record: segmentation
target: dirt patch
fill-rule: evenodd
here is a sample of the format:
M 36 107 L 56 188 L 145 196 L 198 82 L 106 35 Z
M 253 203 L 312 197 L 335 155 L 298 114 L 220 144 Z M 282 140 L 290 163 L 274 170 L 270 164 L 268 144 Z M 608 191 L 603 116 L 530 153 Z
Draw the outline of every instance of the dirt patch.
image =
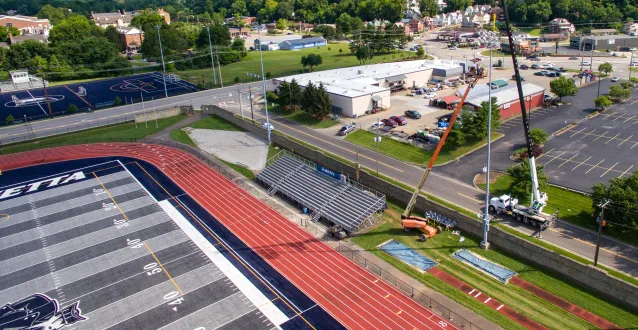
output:
M 497 179 L 501 176 L 506 175 L 506 173 L 498 172 L 494 171 L 490 171 L 490 183 L 495 183 Z M 486 175 L 483 173 L 476 175 L 475 182 L 475 184 L 479 185 L 487 183 L 486 182 Z

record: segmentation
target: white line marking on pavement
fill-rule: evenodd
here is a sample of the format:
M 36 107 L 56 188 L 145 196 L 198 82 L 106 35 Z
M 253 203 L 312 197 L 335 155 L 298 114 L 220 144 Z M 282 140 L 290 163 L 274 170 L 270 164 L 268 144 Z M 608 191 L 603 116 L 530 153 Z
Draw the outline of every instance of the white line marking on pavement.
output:
M 619 162 L 616 163 L 611 167 L 606 170 L 608 171 L 606 171 L 599 177 L 602 177 L 614 168 Z
M 588 173 L 595 168 L 597 168 L 599 164 L 600 165 L 604 160 L 604 159 L 602 160 L 597 164 L 591 167 L 590 170 L 589 170 L 586 172 L 584 173 L 586 174 Z
M 581 165 L 586 164 L 584 163 L 593 157 L 591 156 L 589 157 L 583 161 L 581 162 L 572 169 L 572 171 L 574 170 Z

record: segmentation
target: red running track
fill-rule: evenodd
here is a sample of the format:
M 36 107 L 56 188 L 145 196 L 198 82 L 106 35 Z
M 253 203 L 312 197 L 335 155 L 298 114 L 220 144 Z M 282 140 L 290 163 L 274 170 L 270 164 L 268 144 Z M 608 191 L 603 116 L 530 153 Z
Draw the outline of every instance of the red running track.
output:
M 434 329 L 457 328 L 401 292 L 368 272 L 261 202 L 195 157 L 183 151 L 164 146 L 130 143 L 105 143 L 62 147 L 28 152 L 0 157 L 0 169 L 4 171 L 16 168 L 59 161 L 110 156 L 120 156 L 136 158 L 151 163 L 163 171 L 169 178 L 230 230 L 235 235 L 290 281 L 346 327 L 353 329 Z

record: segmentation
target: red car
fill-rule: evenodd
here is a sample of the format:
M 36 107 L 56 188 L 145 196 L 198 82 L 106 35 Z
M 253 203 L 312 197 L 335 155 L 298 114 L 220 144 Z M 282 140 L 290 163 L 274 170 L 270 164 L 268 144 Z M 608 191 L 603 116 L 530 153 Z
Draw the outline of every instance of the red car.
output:
M 395 121 L 389 118 L 385 118 L 387 119 L 383 119 L 382 122 L 385 126 L 393 127 L 397 127 L 399 125 Z
M 400 126 L 407 125 L 407 121 L 404 117 L 398 116 L 391 116 L 389 119 L 393 120 L 395 122 Z

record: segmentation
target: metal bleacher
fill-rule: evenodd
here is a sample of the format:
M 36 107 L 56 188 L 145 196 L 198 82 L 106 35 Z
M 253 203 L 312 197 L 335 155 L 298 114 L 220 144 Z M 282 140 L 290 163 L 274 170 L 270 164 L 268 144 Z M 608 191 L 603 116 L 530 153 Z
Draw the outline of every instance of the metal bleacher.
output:
M 312 212 L 311 217 L 314 222 L 322 218 L 342 226 L 346 230 L 350 232 L 356 232 L 372 223 L 378 211 L 383 210 L 385 206 L 385 196 L 348 179 L 338 180 L 316 170 L 315 164 L 287 151 L 282 151 L 268 161 L 265 169 L 256 176 L 257 180 L 269 187 L 268 193 L 272 195 L 279 193 L 293 200 L 306 207 Z

